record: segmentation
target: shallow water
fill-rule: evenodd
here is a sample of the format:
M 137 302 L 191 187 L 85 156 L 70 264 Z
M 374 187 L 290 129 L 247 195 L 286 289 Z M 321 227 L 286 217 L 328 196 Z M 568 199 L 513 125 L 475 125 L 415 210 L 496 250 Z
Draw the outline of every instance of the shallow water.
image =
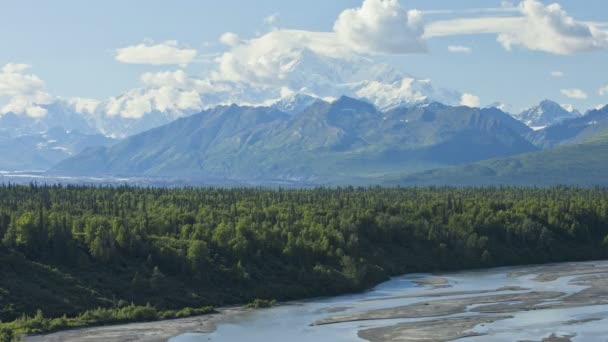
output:
M 473 312 L 464 312 L 438 317 L 399 319 L 367 320 L 315 326 L 310 326 L 313 322 L 333 316 L 401 306 L 414 303 L 445 299 L 549 291 L 554 291 L 572 294 L 589 287 L 569 283 L 582 275 L 567 275 L 559 277 L 555 280 L 542 282 L 535 279 L 538 274 L 570 270 L 592 265 L 603 269 L 599 274 L 608 269 L 608 262 L 592 262 L 542 266 L 507 268 L 440 274 L 432 276 L 447 279 L 449 287 L 418 286 L 414 281 L 430 277 L 430 275 L 417 274 L 398 277 L 379 285 L 368 292 L 331 298 L 289 303 L 274 308 L 246 312 L 219 324 L 215 332 L 208 334 L 188 334 L 172 338 L 171 342 L 190 342 L 213 341 L 217 342 L 248 341 L 254 342 L 281 341 L 298 342 L 302 341 L 331 342 L 364 341 L 357 336 L 358 330 L 395 325 L 400 323 L 479 315 Z M 608 305 L 583 306 L 572 308 L 542 309 L 542 305 L 549 305 L 562 299 L 558 298 L 540 305 L 533 311 L 510 312 L 502 315 L 509 315 L 514 317 L 476 326 L 472 331 L 484 335 L 459 339 L 463 341 L 515 341 L 526 340 L 539 341 L 553 334 L 557 336 L 573 336 L 571 341 L 608 341 Z M 458 294 L 440 297 L 428 297 L 435 293 L 474 291 L 478 293 Z M 483 291 L 496 291 L 506 286 L 523 288 L 486 293 L 479 293 Z M 469 309 L 488 303 L 469 305 Z M 515 276 L 511 273 L 515 271 L 519 273 Z M 482 314 L 489 317 L 494 314 Z

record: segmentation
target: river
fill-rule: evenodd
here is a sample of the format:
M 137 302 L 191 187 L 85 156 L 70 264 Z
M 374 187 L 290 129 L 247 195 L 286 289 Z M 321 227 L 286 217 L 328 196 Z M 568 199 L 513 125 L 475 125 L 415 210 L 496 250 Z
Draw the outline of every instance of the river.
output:
M 325 342 L 376 341 L 445 341 L 457 339 L 461 341 L 608 341 L 608 262 L 588 262 L 492 269 L 428 275 L 418 274 L 397 277 L 361 294 L 288 303 L 272 308 L 243 312 L 220 322 L 214 332 L 203 334 L 185 334 L 172 338 L 170 342 L 232 342 L 237 341 L 260 342 L 277 341 L 300 342 L 304 341 Z

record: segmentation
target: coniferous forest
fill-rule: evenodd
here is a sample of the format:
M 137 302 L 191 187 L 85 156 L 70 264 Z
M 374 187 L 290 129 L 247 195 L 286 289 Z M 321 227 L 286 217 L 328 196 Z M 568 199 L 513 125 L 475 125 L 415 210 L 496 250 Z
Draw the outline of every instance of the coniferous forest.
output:
M 262 305 L 268 301 L 331 295 L 362 290 L 395 275 L 416 272 L 608 258 L 608 188 L 349 188 L 289 190 L 242 188 L 226 189 L 42 186 L 0 185 L 0 328 L 0 341 L 13 339 L 20 333 L 35 333 L 88 325 L 182 317 L 212 312 L 214 306 L 251 303 Z

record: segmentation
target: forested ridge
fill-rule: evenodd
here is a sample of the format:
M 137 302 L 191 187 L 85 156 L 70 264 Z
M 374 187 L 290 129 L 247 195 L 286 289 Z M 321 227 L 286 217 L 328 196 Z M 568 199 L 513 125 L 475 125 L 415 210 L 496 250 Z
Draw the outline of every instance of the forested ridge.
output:
M 32 186 L 3 185 L 0 190 L 0 322 L 0 340 L 25 332 L 42 332 L 74 326 L 176 317 L 209 312 L 211 306 L 250 302 L 255 299 L 280 300 L 337 294 L 365 289 L 391 276 L 417 272 L 576 260 L 608 258 L 608 189 L 563 187 L 547 188 L 326 188 L 304 190 L 157 188 L 64 186 Z

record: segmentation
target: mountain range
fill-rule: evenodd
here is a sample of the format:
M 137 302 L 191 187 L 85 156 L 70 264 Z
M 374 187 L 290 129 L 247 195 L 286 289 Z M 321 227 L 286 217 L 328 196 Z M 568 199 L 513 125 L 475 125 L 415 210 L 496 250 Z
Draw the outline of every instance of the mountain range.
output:
M 582 117 L 574 119 L 549 127 L 539 135 L 540 145 L 559 146 L 535 152 L 494 159 L 465 165 L 427 171 L 392 180 L 387 183 L 405 185 L 441 185 L 464 186 L 497 185 L 533 185 L 537 186 L 556 185 L 567 185 L 604 186 L 608 185 L 608 127 L 606 123 L 608 119 L 608 105 L 601 109 L 591 111 Z
M 574 109 L 568 110 L 555 102 L 548 100 L 542 100 L 539 104 L 528 109 L 519 114 L 513 116 L 535 130 L 539 130 L 544 128 L 564 121 L 570 119 L 579 117 L 583 114 Z
M 105 175 L 198 178 L 206 177 L 236 179 L 281 179 L 315 181 L 321 183 L 345 183 L 361 181 L 369 182 L 389 174 L 395 174 L 504 156 L 537 150 L 524 136 L 532 130 L 499 109 L 492 108 L 480 109 L 465 107 L 453 107 L 435 103 L 395 109 L 383 112 L 367 102 L 347 97 L 342 97 L 331 103 L 318 100 L 305 109 L 294 114 L 289 114 L 272 107 L 221 106 L 171 123 L 128 138 L 111 147 L 90 149 L 62 162 L 52 169 L 53 173 L 75 175 Z
M 66 131 L 61 128 L 53 128 L 41 133 L 24 134 L 13 136 L 6 134 L 0 134 L 0 164 L 2 167 L 2 171 L 42 171 L 47 170 L 56 164 L 65 159 L 81 152 L 87 148 L 95 146 L 107 146 L 113 144 L 116 140 L 97 134 L 87 134 L 77 131 Z
M 557 158 L 556 153 L 568 154 L 575 146 L 582 158 L 588 155 L 584 147 L 590 144 L 589 151 L 599 148 L 598 141 L 588 142 L 608 130 L 608 114 L 606 108 L 590 111 L 584 115 L 547 100 L 519 114 L 511 115 L 496 108 L 472 108 L 464 106 L 452 106 L 428 100 L 413 103 L 381 107 L 365 98 L 340 97 L 336 100 L 322 99 L 310 92 L 290 93 L 266 106 L 220 105 L 195 114 L 185 113 L 157 112 L 153 121 L 116 117 L 104 118 L 92 111 L 84 113 L 65 101 L 46 106 L 48 113 L 44 118 L 32 118 L 11 114 L 0 116 L 0 168 L 6 171 L 21 170 L 49 170 L 49 175 L 145 177 L 172 178 L 204 182 L 211 179 L 264 182 L 269 181 L 304 182 L 308 184 L 381 184 L 385 182 L 404 184 L 462 184 L 467 178 L 462 168 L 469 170 L 471 175 L 487 173 L 505 158 L 521 158 L 522 165 L 532 165 L 529 158 Z M 107 132 L 139 132 L 122 139 L 113 139 Z M 513 167 L 504 167 L 495 174 L 520 172 Z M 459 176 L 457 181 L 443 172 Z

